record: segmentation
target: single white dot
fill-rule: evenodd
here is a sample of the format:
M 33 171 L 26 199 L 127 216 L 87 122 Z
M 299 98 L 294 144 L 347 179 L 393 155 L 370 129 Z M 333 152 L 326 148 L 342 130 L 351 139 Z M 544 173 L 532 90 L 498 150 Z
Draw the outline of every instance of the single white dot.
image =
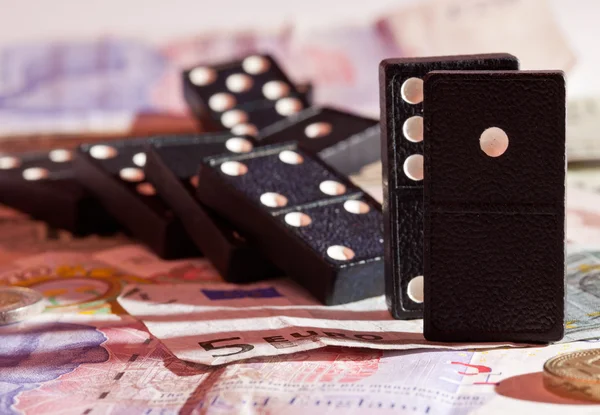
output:
M 242 138 L 238 137 L 234 137 L 227 140 L 225 144 L 226 148 L 230 151 L 236 153 L 246 153 L 252 151 L 253 145 L 249 140 Z
M 417 303 L 422 303 L 424 298 L 423 290 L 424 280 L 423 276 L 419 276 L 412 278 L 409 282 L 407 286 L 407 294 L 409 298 L 413 301 Z
M 146 163 L 147 157 L 145 153 L 144 152 L 140 152 L 140 153 L 135 154 L 132 159 L 133 163 L 138 166 L 140 167 L 144 167 Z
M 221 119 L 221 123 L 227 128 L 232 128 L 236 125 L 248 122 L 248 117 L 247 113 L 241 110 L 230 110 L 222 114 Z
M 415 154 L 408 157 L 403 164 L 403 168 L 404 172 L 408 178 L 415 181 L 419 181 L 423 179 L 423 156 L 419 154 Z
M 211 109 L 216 112 L 222 112 L 228 110 L 232 108 L 236 105 L 236 101 L 235 97 L 231 94 L 227 93 L 218 93 L 213 95 L 209 99 L 208 104 Z
M 263 95 L 268 99 L 272 100 L 276 100 L 284 97 L 288 95 L 290 91 L 290 86 L 284 82 L 280 81 L 269 81 L 263 85 L 262 90 Z
M 49 172 L 47 169 L 38 167 L 32 167 L 24 170 L 23 169 L 22 175 L 25 180 L 31 181 L 35 181 L 47 178 L 49 176 Z
M 190 177 L 189 181 L 192 186 L 196 188 L 198 187 L 199 183 L 199 176 L 197 175 L 193 175 L 195 176 Z
M 228 89 L 233 92 L 239 93 L 244 92 L 248 90 L 252 87 L 253 83 L 253 79 L 249 76 L 244 74 L 232 74 L 227 78 L 225 82 Z
M 228 161 L 221 164 L 221 171 L 226 174 L 230 176 L 240 176 L 245 174 L 249 171 L 245 164 L 235 161 Z
M 135 167 L 128 167 L 120 170 L 119 175 L 123 180 L 131 182 L 140 182 L 144 180 L 145 176 L 143 170 L 140 169 Z
M 51 151 L 50 151 L 48 156 L 50 160 L 57 163 L 61 163 L 66 162 L 72 160 L 72 153 L 70 150 L 62 149 L 56 149 Z
M 264 57 L 260 56 L 250 56 L 245 58 L 242 63 L 242 67 L 244 71 L 250 74 L 256 75 L 264 72 L 269 69 L 270 63 L 268 59 Z
M 340 195 L 346 193 L 346 186 L 336 181 L 331 180 L 327 180 L 320 183 L 319 188 L 322 192 L 328 195 Z
M 286 214 L 284 219 L 287 224 L 291 226 L 298 227 L 304 227 L 309 225 L 312 223 L 312 219 L 307 214 L 300 212 L 293 212 Z
M 266 206 L 275 208 L 276 207 L 282 207 L 287 205 L 288 201 L 286 197 L 280 194 L 273 192 L 269 192 L 261 194 L 260 199 L 261 203 Z
M 189 72 L 189 78 L 191 82 L 195 85 L 200 86 L 204 86 L 212 83 L 217 79 L 216 71 L 210 68 L 204 67 L 196 67 Z
M 402 85 L 401 89 L 401 93 L 403 100 L 411 104 L 417 104 L 423 102 L 423 80 L 415 77 L 411 77 L 405 81 Z
M 419 116 L 412 116 L 405 121 L 403 127 L 403 133 L 405 138 L 409 141 L 417 143 L 423 141 L 423 117 Z
M 140 183 L 136 188 L 137 192 L 143 195 L 147 196 L 151 196 L 156 195 L 156 190 L 152 184 L 147 182 L 143 182 L 145 183 Z
M 116 157 L 118 153 L 117 149 L 111 146 L 105 145 L 95 145 L 90 148 L 89 152 L 92 157 L 96 159 L 108 159 Z
M 239 125 L 236 125 L 230 130 L 233 134 L 238 135 L 258 136 L 258 131 L 257 127 L 252 124 L 237 124 Z
M 309 125 L 305 128 L 304 132 L 307 137 L 313 139 L 322 137 L 330 134 L 332 130 L 332 125 L 327 122 L 317 122 Z
M 483 131 L 480 137 L 480 147 L 483 152 L 487 155 L 491 157 L 498 157 L 505 153 L 508 147 L 509 139 L 507 135 L 501 128 L 495 127 L 490 127 Z
M 348 200 L 343 205 L 345 210 L 351 213 L 356 214 L 364 214 L 369 212 L 370 210 L 370 206 L 366 203 L 364 201 L 356 200 Z
M 303 163 L 304 160 L 302 156 L 296 152 L 289 150 L 285 150 L 279 153 L 279 159 L 283 162 L 287 164 L 290 164 L 295 165 Z
M 278 113 L 283 116 L 288 116 L 298 112 L 303 109 L 303 104 L 299 99 L 295 98 L 282 98 L 275 103 L 275 108 Z
M 333 259 L 341 261 L 346 261 L 350 260 L 354 258 L 355 254 L 353 250 L 347 247 L 340 245 L 336 245 L 328 247 L 327 251 L 327 255 Z
M 20 159 L 16 157 L 12 156 L 4 156 L 0 157 L 0 169 L 5 170 L 13 169 L 19 167 L 21 163 Z

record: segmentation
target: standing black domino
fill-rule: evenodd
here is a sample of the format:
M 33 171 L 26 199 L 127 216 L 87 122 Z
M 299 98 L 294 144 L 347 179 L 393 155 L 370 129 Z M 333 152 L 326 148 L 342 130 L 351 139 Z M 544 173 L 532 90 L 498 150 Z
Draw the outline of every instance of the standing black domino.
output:
M 183 223 L 190 237 L 202 252 L 215 266 L 226 281 L 238 283 L 256 281 L 281 274 L 250 243 L 244 234 L 200 204 L 195 195 L 198 177 L 198 165 L 204 157 L 231 152 L 231 154 L 249 152 L 254 148 L 250 138 L 236 137 L 229 133 L 213 133 L 195 136 L 152 138 L 147 149 L 147 159 L 145 170 L 148 180 L 154 185 L 159 195 L 174 211 Z
M 95 195 L 109 212 L 129 231 L 158 255 L 165 259 L 173 259 L 199 255 L 199 252 L 186 233 L 182 224 L 168 205 L 157 195 L 154 186 L 145 180 L 143 168 L 146 162 L 145 150 L 148 139 L 140 138 L 81 145 L 74 161 L 77 179 Z
M 272 57 L 265 55 L 253 55 L 240 60 L 209 66 L 198 66 L 183 72 L 184 96 L 191 110 L 202 122 L 206 130 L 221 130 L 226 129 L 237 135 L 256 135 L 259 129 L 305 108 L 308 104 L 304 94 L 298 91 Z
M 30 215 L 35 218 L 46 222 L 51 227 L 65 229 L 76 235 L 85 235 L 93 233 L 108 234 L 115 232 L 118 228 L 116 221 L 105 211 L 95 198 L 76 181 L 72 160 L 73 155 L 71 150 L 61 149 L 56 149 L 49 152 L 29 152 L 0 156 L 0 202 Z
M 261 130 L 257 139 L 262 144 L 271 144 L 291 140 L 301 142 L 303 148 L 317 155 L 331 166 L 344 175 L 349 175 L 357 172 L 366 165 L 380 160 L 381 156 L 380 147 L 380 133 L 378 121 L 327 107 L 310 107 L 287 118 L 279 121 Z
M 454 71 L 450 72 L 432 72 L 425 79 L 424 265 L 425 289 L 424 334 L 428 340 L 459 342 L 498 341 L 548 342 L 561 339 L 564 333 L 565 257 L 565 187 L 566 165 L 565 142 L 565 81 L 563 72 L 501 71 Z
M 383 294 L 383 235 L 380 205 L 352 183 L 309 152 L 300 149 L 296 142 L 262 147 L 243 155 L 217 157 L 205 161 L 200 168 L 197 194 L 201 201 L 247 234 L 260 251 L 284 272 L 306 288 L 318 299 L 327 304 L 338 304 Z
M 386 259 L 386 297 L 390 311 L 395 318 L 403 319 L 420 318 L 423 314 L 422 294 L 423 278 L 423 128 L 423 105 L 422 78 L 429 72 L 435 70 L 518 70 L 518 58 L 508 54 L 485 54 L 479 55 L 397 59 L 384 60 L 380 65 L 381 129 L 381 145 L 383 168 L 383 210 L 386 239 L 385 253 Z

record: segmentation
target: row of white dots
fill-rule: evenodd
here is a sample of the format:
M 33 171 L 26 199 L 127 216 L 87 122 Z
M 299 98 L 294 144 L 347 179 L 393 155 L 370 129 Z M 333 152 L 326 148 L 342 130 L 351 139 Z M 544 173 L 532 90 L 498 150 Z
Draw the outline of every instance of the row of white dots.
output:
M 305 127 L 304 134 L 307 138 L 311 139 L 315 139 L 325 137 L 331 134 L 333 130 L 332 124 L 327 122 L 316 122 L 312 123 Z M 232 134 L 239 135 L 245 135 L 254 136 L 258 135 L 258 129 L 253 124 L 243 123 L 235 126 L 230 130 Z
M 50 173 L 48 169 L 40 167 L 32 167 L 23 170 L 22 176 L 25 180 L 32 181 L 42 180 L 48 177 Z M 55 163 L 63 163 L 72 160 L 72 153 L 70 150 L 62 149 L 56 149 L 48 152 L 48 158 Z M 21 159 L 15 156 L 2 156 L 0 159 L 0 170 L 8 170 L 15 169 L 21 166 L 22 162 Z
M 334 245 L 327 248 L 327 255 L 331 258 L 340 261 L 347 261 L 353 259 L 355 256 L 355 252 L 351 249 L 342 245 Z M 289 226 L 296 227 L 305 227 L 310 225 L 313 221 L 311 217 L 305 213 L 301 212 L 291 212 L 284 215 L 284 220 Z M 355 214 L 362 214 L 367 213 L 370 209 L 369 205 L 362 201 L 358 200 L 348 200 L 343 204 L 344 209 L 349 212 Z M 261 195 L 261 203 L 263 198 L 266 194 Z
M 125 167 L 119 171 L 119 176 L 122 180 L 135 183 L 142 182 L 135 188 L 139 193 L 146 196 L 152 196 L 156 194 L 156 190 L 152 184 L 144 181 L 145 177 L 144 171 L 139 167 L 144 167 L 148 158 L 144 152 L 138 152 L 132 158 L 133 162 L 137 167 Z M 252 151 L 253 145 L 249 140 L 239 137 L 232 137 L 225 142 L 225 146 L 229 151 L 237 153 L 246 153 Z M 98 159 L 109 159 L 118 156 L 118 150 L 114 147 L 100 144 L 91 147 L 89 152 L 92 157 Z M 192 184 L 194 184 L 193 179 L 192 177 Z
M 419 78 L 412 77 L 406 80 L 403 84 L 401 90 L 401 94 L 404 101 L 414 105 L 423 102 L 423 81 Z M 409 118 L 404 122 L 402 130 L 405 138 L 410 142 L 417 143 L 423 141 L 423 117 L 417 115 Z M 404 172 L 408 178 L 415 181 L 419 181 L 423 179 L 423 156 L 419 154 L 412 154 L 405 161 L 403 167 Z M 407 295 L 409 299 L 416 303 L 423 303 L 423 276 L 416 276 L 410 280 L 407 286 Z
M 226 128 L 231 129 L 232 133 L 239 134 L 239 130 L 233 130 L 236 126 L 241 125 L 248 126 L 249 116 L 247 112 L 239 109 L 229 109 L 223 113 L 220 118 L 221 122 Z M 297 98 L 288 97 L 280 99 L 275 103 L 275 111 L 280 115 L 286 117 L 294 114 L 300 111 L 304 108 L 302 101 Z M 249 135 L 257 135 L 256 127 L 253 126 L 248 129 L 253 133 Z
M 117 148 L 107 145 L 100 144 L 91 147 L 89 151 L 90 156 L 96 159 L 102 160 L 109 159 L 116 157 L 119 153 Z M 247 139 L 240 137 L 232 137 L 225 142 L 225 146 L 229 151 L 237 153 L 245 153 L 251 151 L 253 148 L 253 144 Z M 140 167 L 144 167 L 146 163 L 146 155 L 143 151 L 135 154 L 132 158 L 134 164 Z
M 237 105 L 237 99 L 233 94 L 225 92 L 220 92 L 211 96 L 208 101 L 209 108 L 216 112 L 222 112 L 232 108 Z M 291 89 L 289 85 L 282 81 L 270 81 L 262 86 L 262 92 L 266 99 L 275 101 L 289 95 Z M 239 76 L 248 76 L 244 75 L 232 75 L 226 80 L 228 81 L 234 77 Z M 248 86 L 247 81 L 245 86 Z M 239 90 L 235 92 L 240 92 Z
M 196 67 L 189 72 L 189 79 L 194 85 L 201 86 L 205 86 L 214 82 L 217 78 L 217 74 L 215 70 L 209 67 Z M 242 62 L 242 69 L 247 73 L 251 75 L 257 75 L 263 73 L 268 70 L 270 66 L 270 62 L 267 58 L 260 56 L 252 56 L 245 58 Z M 234 88 L 238 85 L 234 85 L 241 81 L 235 79 L 230 82 Z
M 347 190 L 346 185 L 333 180 L 326 180 L 319 183 L 319 188 L 322 193 L 332 196 L 343 195 Z M 232 176 L 240 176 L 248 173 L 248 167 L 243 163 L 236 161 L 227 161 L 221 164 L 220 168 L 223 173 Z M 268 192 L 261 195 L 260 200 L 265 206 L 274 207 L 282 207 L 287 205 L 288 199 L 284 196 L 278 193 Z M 289 150 L 284 150 L 278 154 L 279 160 L 287 164 L 296 165 L 301 164 L 305 161 L 302 156 L 296 152 Z M 368 213 L 369 207 L 364 201 L 357 205 L 352 203 L 356 201 L 349 201 L 351 205 L 361 208 L 353 213 Z
M 403 100 L 408 103 L 414 105 L 423 102 L 423 82 L 421 78 L 411 77 L 404 82 L 401 87 L 401 95 Z M 417 115 L 409 118 L 404 122 L 402 130 L 405 138 L 410 142 L 417 143 L 423 141 L 423 117 Z M 415 181 L 421 181 L 423 178 L 423 156 L 420 154 L 414 154 L 407 157 L 403 165 L 403 171 L 408 178 Z

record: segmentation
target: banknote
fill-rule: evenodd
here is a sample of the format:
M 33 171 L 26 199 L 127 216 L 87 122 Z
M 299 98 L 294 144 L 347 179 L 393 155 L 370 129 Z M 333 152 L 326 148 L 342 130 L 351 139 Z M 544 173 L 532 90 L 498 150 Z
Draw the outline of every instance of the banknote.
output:
M 294 31 L 291 38 L 288 66 L 291 74 L 294 78 L 312 82 L 314 86 L 314 99 L 317 104 L 329 105 L 377 118 L 379 117 L 379 88 L 378 65 L 382 59 L 402 56 L 402 51 L 397 43 L 382 33 L 377 25 L 359 25 L 317 29 L 299 29 Z
M 213 373 L 219 380 L 209 385 L 201 384 L 203 398 L 191 413 L 198 414 L 210 413 L 297 414 L 400 414 L 463 415 L 468 414 L 511 413 L 592 414 L 597 412 L 597 407 L 580 401 L 554 396 L 543 388 L 542 367 L 546 360 L 560 353 L 582 350 L 598 347 L 598 342 L 579 342 L 524 349 L 504 349 L 455 351 L 449 350 L 396 352 L 358 349 L 330 348 L 284 356 L 253 359 L 244 364 L 233 364 L 214 369 Z
M 116 301 L 127 284 L 151 284 L 197 282 L 210 283 L 223 281 L 209 261 L 203 258 L 169 261 L 162 260 L 153 255 L 144 246 L 130 244 L 115 248 L 104 249 L 94 253 L 83 251 L 50 251 L 26 257 L 21 257 L 0 266 L 0 285 L 11 285 L 32 288 L 43 294 L 47 302 L 47 310 L 88 314 L 126 314 Z
M 585 97 L 581 97 L 570 100 L 568 104 L 567 121 L 567 132 L 568 134 L 567 147 L 569 162 L 577 162 L 596 161 L 600 160 L 600 145 L 598 141 L 598 130 L 600 126 L 600 97 L 596 96 L 589 96 Z
M 581 188 L 577 181 L 577 173 L 570 169 L 567 176 L 570 185 L 567 190 L 567 209 L 566 222 L 567 220 L 566 232 L 568 241 L 583 244 L 598 244 L 600 240 L 600 194 L 590 191 L 589 187 L 592 187 L 595 182 L 598 190 L 600 187 L 600 181 L 591 177 L 584 176 L 584 180 L 581 180 L 585 188 Z
M 486 348 L 510 346 L 506 343 L 466 344 L 435 343 L 426 341 L 422 334 L 422 320 L 397 321 L 390 317 L 383 296 L 334 307 L 320 306 L 299 287 L 287 280 L 274 280 L 249 285 L 217 284 L 208 287 L 202 284 L 132 285 L 126 287 L 117 302 L 131 315 L 143 321 L 153 335 L 160 339 L 179 359 L 209 365 L 218 365 L 255 357 L 280 355 L 316 349 L 328 346 L 363 347 L 381 350 Z M 600 337 L 600 277 L 600 249 L 584 249 L 570 245 L 571 254 L 567 258 L 567 282 L 566 333 L 563 343 Z
M 536 410 L 552 413 L 594 413 L 580 402 L 554 396 L 543 389 L 541 373 L 543 362 L 555 354 L 599 346 L 598 340 L 565 343 L 541 347 L 485 349 L 426 349 L 394 351 L 360 347 L 319 347 L 326 337 L 346 346 L 363 345 L 383 333 L 391 322 L 382 300 L 377 298 L 341 307 L 321 307 L 302 289 L 287 281 L 273 281 L 271 286 L 252 285 L 236 286 L 216 281 L 201 259 L 162 261 L 137 244 L 92 253 L 72 252 L 49 252 L 17 260 L 0 268 L 0 284 L 28 286 L 43 293 L 47 303 L 45 313 L 24 322 L 0 328 L 0 414 L 69 414 L 118 413 L 205 414 L 336 413 L 340 411 L 356 414 L 385 413 L 457 414 Z M 576 304 L 575 313 L 568 313 L 568 340 L 590 337 L 599 311 L 586 313 L 598 305 L 596 275 L 600 266 L 600 249 L 579 247 L 569 254 L 568 265 L 569 308 Z M 242 353 L 249 345 L 245 338 L 253 320 L 268 325 L 262 328 L 262 342 L 279 353 L 213 367 L 186 362 L 178 358 L 167 341 L 151 334 L 153 324 L 198 327 L 212 336 L 197 335 L 187 343 L 189 350 L 201 350 L 215 354 Z M 117 296 L 149 304 L 144 315 L 130 316 L 118 305 Z M 227 333 L 228 327 L 242 316 L 245 324 L 237 333 Z M 419 336 L 420 322 L 414 322 L 414 336 Z M 366 330 L 366 325 L 379 327 L 376 333 Z M 176 290 L 179 298 L 171 297 L 173 287 L 186 289 Z M 296 322 L 303 323 L 286 330 L 281 328 Z M 309 347 L 294 347 L 306 343 Z
M 117 36 L 86 41 L 35 41 L 0 46 L 0 136 L 15 136 L 47 133 L 78 134 L 118 134 L 128 131 L 134 126 L 136 115 L 158 113 L 182 116 L 187 113 L 181 87 L 181 71 L 191 65 L 214 63 L 253 53 L 264 52 L 275 54 L 287 40 L 286 31 L 272 33 L 252 32 L 207 34 L 179 40 L 175 39 L 161 45 L 138 39 Z
M 518 57 L 523 69 L 544 69 L 553 68 L 567 70 L 575 64 L 575 57 L 556 20 L 549 0 L 431 0 L 413 3 L 410 7 L 401 9 L 381 19 L 378 26 L 387 31 L 407 56 L 427 56 L 508 52 Z
M 213 366 L 256 357 L 281 355 L 317 349 L 328 346 L 363 347 L 381 350 L 486 348 L 512 346 L 508 343 L 465 344 L 435 343 L 426 341 L 422 334 L 423 329 L 422 320 L 395 321 L 390 317 L 383 296 L 340 306 L 322 306 L 304 294 L 301 289 L 290 281 L 275 280 L 269 282 L 241 286 L 230 284 L 221 284 L 208 287 L 198 284 L 179 284 L 155 286 L 129 285 L 118 299 L 119 304 L 131 315 L 137 318 L 179 358 L 183 360 Z
M 87 315 L 68 313 L 49 312 L 22 323 L 0 327 L 0 413 L 5 414 L 175 414 L 187 407 L 196 407 L 204 400 L 197 390 L 199 384 L 210 378 L 210 372 L 204 368 L 184 363 L 175 357 L 157 340 L 150 335 L 141 323 L 130 317 L 101 314 Z
M 405 413 L 432 414 L 505 413 L 509 408 L 519 414 L 528 409 L 545 413 L 594 413 L 581 402 L 555 396 L 543 389 L 541 373 L 543 362 L 556 354 L 598 347 L 598 342 L 580 342 L 523 349 L 410 351 L 404 352 L 330 347 L 308 352 L 252 359 L 247 362 L 216 367 L 210 367 L 188 363 L 177 358 L 139 322 L 128 316 L 78 314 L 59 312 L 48 312 L 24 322 L 0 328 L 0 413 L 5 414 L 195 414 L 302 414 L 309 413 L 390 414 Z

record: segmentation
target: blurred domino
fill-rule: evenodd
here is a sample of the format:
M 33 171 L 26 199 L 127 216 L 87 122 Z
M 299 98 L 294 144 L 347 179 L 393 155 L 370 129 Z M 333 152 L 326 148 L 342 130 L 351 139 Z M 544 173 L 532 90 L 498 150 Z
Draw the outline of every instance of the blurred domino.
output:
M 186 233 L 182 224 L 168 205 L 157 195 L 154 186 L 146 180 L 143 168 L 146 161 L 145 150 L 148 138 L 109 141 L 101 143 L 87 144 L 81 145 L 74 161 L 77 179 L 95 195 L 109 212 L 128 230 L 137 238 L 163 259 L 172 259 L 199 255 L 199 252 Z
M 211 66 L 198 66 L 183 72 L 184 96 L 191 110 L 201 121 L 206 130 L 228 130 L 237 135 L 256 135 L 261 128 L 301 110 L 309 105 L 304 94 L 298 91 L 272 57 L 265 55 L 255 55 L 239 60 Z M 306 93 L 310 93 L 309 87 Z
M 425 147 L 424 204 L 424 276 L 425 290 L 424 333 L 427 340 L 457 342 L 500 341 L 547 342 L 560 340 L 564 334 L 565 257 L 565 178 L 566 174 L 565 123 L 565 81 L 563 72 L 501 71 L 431 72 L 425 79 L 424 93 Z
M 381 156 L 379 121 L 326 107 L 311 107 L 288 117 L 262 129 L 257 138 L 260 144 L 271 144 L 290 140 L 301 142 L 303 148 L 317 155 L 331 166 L 344 175 L 349 175 L 357 172 L 366 165 L 380 160 Z
M 518 69 L 518 58 L 508 54 L 477 55 L 391 59 L 383 60 L 380 66 L 381 126 L 381 142 L 383 170 L 383 210 L 386 239 L 385 253 L 386 259 L 386 297 L 390 311 L 396 319 L 422 318 L 423 312 L 423 175 L 423 77 L 429 72 L 435 70 L 509 70 Z
M 245 232 L 261 252 L 283 271 L 307 289 L 318 299 L 327 304 L 338 304 L 383 294 L 383 237 L 380 205 L 341 175 L 293 142 L 263 147 L 242 155 L 216 157 L 205 160 L 200 167 L 197 195 L 202 202 Z
M 250 138 L 236 137 L 229 133 L 213 133 L 202 135 L 176 138 L 171 137 L 151 139 L 147 152 L 147 161 L 144 169 L 148 179 L 155 187 L 159 195 L 174 211 L 183 223 L 188 234 L 201 251 L 215 266 L 226 281 L 233 282 L 249 282 L 268 278 L 280 274 L 249 242 L 242 232 L 233 227 L 200 204 L 195 195 L 199 161 L 208 156 L 228 153 L 245 153 L 253 150 L 253 143 Z
M 46 222 L 51 227 L 65 229 L 76 235 L 85 235 L 93 233 L 108 234 L 116 231 L 118 226 L 111 216 L 100 206 L 96 199 L 75 180 L 72 160 L 73 154 L 71 150 L 61 149 L 56 149 L 49 152 L 30 152 L 0 156 L 0 202 L 30 215 L 35 218 Z

